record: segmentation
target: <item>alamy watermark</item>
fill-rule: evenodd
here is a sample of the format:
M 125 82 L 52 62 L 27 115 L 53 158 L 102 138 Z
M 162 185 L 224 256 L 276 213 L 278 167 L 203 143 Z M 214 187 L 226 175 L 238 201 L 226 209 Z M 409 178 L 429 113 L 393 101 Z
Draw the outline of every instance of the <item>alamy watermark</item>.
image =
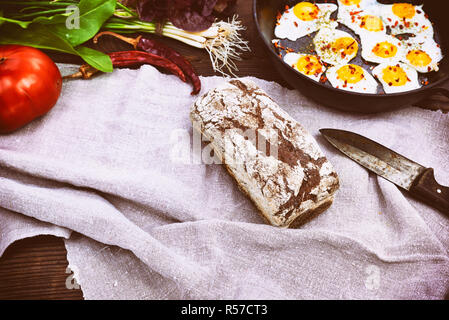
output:
M 247 157 L 255 158 L 259 156 L 271 157 L 278 160 L 279 138 L 279 130 L 275 129 L 246 129 L 246 130 L 235 128 L 237 129 L 227 129 L 217 135 L 216 139 L 203 135 L 198 130 L 193 129 L 193 137 L 188 130 L 182 129 L 173 130 L 170 136 L 170 160 L 175 163 L 184 164 L 226 164 L 235 166 L 243 163 Z M 193 123 L 193 127 L 198 128 L 197 124 Z
M 67 29 L 71 30 L 76 29 L 80 29 L 80 11 L 78 6 L 76 5 L 71 5 L 67 7 L 66 8 L 66 15 L 68 15 L 67 19 L 65 24 Z
M 66 288 L 70 290 L 76 290 L 80 289 L 80 286 L 75 278 L 75 273 L 77 270 L 78 269 L 74 266 L 70 267 L 67 267 L 65 273 L 70 275 L 66 278 L 65 284 Z M 72 269 L 73 267 L 73 271 Z
M 367 278 L 365 280 L 365 286 L 367 290 L 373 291 L 378 290 L 380 287 L 381 274 L 380 269 L 378 266 L 374 265 L 370 264 L 372 265 L 368 265 L 365 269 L 365 273 L 367 274 Z

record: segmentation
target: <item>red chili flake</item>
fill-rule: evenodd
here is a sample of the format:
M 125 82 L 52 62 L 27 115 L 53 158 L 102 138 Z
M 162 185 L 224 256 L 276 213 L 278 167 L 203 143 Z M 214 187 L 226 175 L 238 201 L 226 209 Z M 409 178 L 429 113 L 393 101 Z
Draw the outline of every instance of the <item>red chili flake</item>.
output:
M 278 10 L 278 12 L 276 18 L 278 21 L 281 19 L 282 15 Z
M 295 20 L 294 23 L 295 27 L 298 27 L 298 24 Z

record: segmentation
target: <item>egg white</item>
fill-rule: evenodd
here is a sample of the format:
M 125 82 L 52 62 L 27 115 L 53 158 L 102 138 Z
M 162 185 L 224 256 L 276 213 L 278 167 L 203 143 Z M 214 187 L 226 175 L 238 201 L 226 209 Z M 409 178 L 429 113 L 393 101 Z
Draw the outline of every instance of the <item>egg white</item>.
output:
M 343 0 L 338 0 L 339 12 L 340 13 L 344 12 L 345 11 L 351 11 L 355 10 L 364 9 L 371 7 L 373 5 L 377 4 L 377 0 L 361 0 L 359 4 L 350 5 L 346 5 Z
M 304 21 L 300 19 L 294 14 L 293 7 L 284 12 L 276 25 L 274 33 L 277 38 L 285 39 L 286 38 L 292 41 L 294 41 L 300 38 L 317 31 L 323 27 L 328 27 L 335 28 L 339 23 L 330 20 L 331 14 L 339 8 L 334 4 L 319 3 L 315 5 L 319 8 L 320 12 L 316 20 Z
M 323 64 L 322 67 L 322 72 L 317 74 L 312 75 L 308 75 L 298 69 L 296 65 L 298 60 L 302 57 L 305 56 L 309 56 L 308 54 L 296 53 L 288 53 L 284 56 L 283 60 L 290 66 L 304 75 L 318 82 L 319 82 L 321 77 L 325 70 L 325 66 Z
M 334 65 L 346 64 L 356 57 L 358 51 L 356 51 L 350 55 L 342 56 L 342 51 L 334 52 L 331 47 L 334 42 L 338 39 L 347 37 L 353 39 L 357 44 L 360 49 L 360 47 L 356 39 L 355 39 L 348 33 L 341 30 L 325 28 L 322 28 L 316 35 L 313 40 L 316 51 L 321 60 L 329 64 Z
M 433 38 L 434 34 L 434 30 L 431 21 L 427 18 L 422 5 L 415 6 L 415 16 L 410 19 L 403 19 L 395 15 L 393 11 L 393 5 L 382 5 L 381 15 L 383 18 L 386 25 L 390 27 L 391 31 L 391 34 L 396 35 L 408 33 L 415 34 L 423 34 L 429 37 Z
M 378 83 L 370 73 L 366 70 L 362 68 L 364 72 L 364 79 L 354 84 L 345 84 L 342 80 L 338 78 L 337 72 L 340 68 L 345 65 L 341 65 L 337 66 L 334 66 L 327 69 L 326 76 L 333 87 L 342 90 L 363 93 L 377 94 Z
M 376 1 L 370 1 L 364 6 L 345 6 L 350 8 L 342 9 L 340 6 L 337 21 L 342 24 L 346 26 L 360 36 L 365 34 L 369 35 L 376 34 L 386 34 L 386 27 L 381 15 L 381 9 L 382 5 Z M 378 17 L 382 20 L 384 28 L 380 31 L 370 31 L 366 29 L 361 27 L 362 17 L 367 15 L 370 15 Z
M 432 38 L 429 38 L 423 35 L 418 35 L 418 36 L 410 38 L 407 40 L 402 41 L 403 45 L 405 49 L 405 53 L 404 57 L 401 61 L 407 64 L 421 73 L 426 73 L 439 70 L 439 63 L 443 58 L 443 54 L 439 44 Z M 427 53 L 431 59 L 431 63 L 425 66 L 420 67 L 412 65 L 406 57 L 408 52 L 412 50 L 421 50 Z
M 418 78 L 418 74 L 416 70 L 403 63 L 397 63 L 393 64 L 389 63 L 383 63 L 374 68 L 372 72 L 382 85 L 384 89 L 385 93 L 389 94 L 390 93 L 397 93 L 409 91 L 421 88 Z M 409 80 L 405 85 L 401 86 L 390 86 L 383 78 L 383 70 L 391 66 L 392 67 L 398 66 L 402 68 L 405 72 Z
M 363 59 L 366 61 L 376 63 L 391 63 L 403 60 L 405 57 L 405 47 L 401 41 L 395 37 L 384 34 L 377 34 L 367 35 L 365 34 L 361 36 L 362 52 L 361 54 Z M 377 44 L 381 43 L 386 42 L 390 43 L 398 49 L 394 57 L 381 57 L 375 54 L 373 51 Z

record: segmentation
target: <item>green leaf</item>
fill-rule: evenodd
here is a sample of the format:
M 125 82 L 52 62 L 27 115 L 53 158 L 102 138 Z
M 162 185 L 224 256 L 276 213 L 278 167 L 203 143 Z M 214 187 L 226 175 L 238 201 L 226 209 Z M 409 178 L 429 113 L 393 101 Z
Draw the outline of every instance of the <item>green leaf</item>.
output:
M 99 70 L 105 72 L 113 72 L 113 65 L 111 60 L 108 55 L 96 50 L 87 47 L 79 46 L 75 48 L 79 56 L 90 65 Z
M 27 30 L 25 31 L 14 24 L 5 24 L 0 27 L 0 44 L 16 44 L 34 47 L 36 48 L 53 50 L 66 53 L 77 54 L 73 47 L 70 43 L 50 31 L 50 29 L 42 25 L 36 24 L 31 24 Z
M 77 47 L 75 48 L 65 39 L 52 32 L 52 28 L 39 24 L 31 24 L 25 31 L 15 24 L 8 23 L 0 26 L 0 44 L 15 44 L 29 46 L 41 49 L 53 50 L 56 51 L 80 56 L 86 62 L 102 72 L 112 72 L 112 63 L 109 56 L 101 52 L 85 47 Z
M 73 10 L 67 7 L 63 13 L 59 13 L 47 16 L 53 12 L 61 12 L 61 9 L 43 10 L 41 15 L 31 20 L 31 18 L 40 12 L 15 16 L 16 19 L 5 18 L 0 16 L 0 21 L 14 23 L 19 25 L 25 29 L 31 24 L 40 24 L 51 25 L 51 31 L 63 38 L 75 47 L 89 40 L 99 31 L 102 26 L 114 13 L 117 1 L 115 0 L 82 0 L 77 3 L 72 4 Z M 28 21 L 16 20 L 21 19 L 23 15 L 23 20 L 30 20 Z M 47 1 L 42 1 L 44 6 Z
M 116 0 L 81 0 L 78 6 L 79 12 L 75 11 L 72 15 L 68 16 L 64 15 L 64 22 L 55 24 L 52 28 L 53 32 L 58 34 L 63 37 L 74 46 L 77 46 L 89 40 L 99 31 L 101 27 L 114 13 L 116 5 Z M 72 28 L 77 26 L 74 22 L 74 19 L 78 19 L 78 12 L 79 14 L 79 28 Z M 49 23 L 42 20 L 45 20 L 41 18 L 34 21 L 36 22 Z

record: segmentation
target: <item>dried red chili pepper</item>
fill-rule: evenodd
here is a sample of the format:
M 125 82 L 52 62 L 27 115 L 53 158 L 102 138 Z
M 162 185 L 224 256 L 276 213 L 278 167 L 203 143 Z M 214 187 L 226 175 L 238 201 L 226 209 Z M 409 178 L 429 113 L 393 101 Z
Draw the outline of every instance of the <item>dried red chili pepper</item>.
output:
M 201 81 L 189 61 L 184 58 L 183 56 L 173 49 L 155 40 L 140 36 L 136 38 L 131 38 L 120 35 L 113 32 L 106 31 L 100 33 L 95 36 L 93 40 L 95 43 L 98 42 L 98 38 L 104 35 L 109 35 L 131 44 L 135 49 L 140 50 L 163 57 L 171 61 L 177 65 L 185 74 L 190 80 L 193 86 L 192 96 L 199 93 L 201 89 Z
M 183 82 L 187 81 L 185 76 L 182 70 L 175 64 L 169 60 L 165 58 L 149 53 L 141 51 L 122 51 L 120 52 L 116 52 L 108 53 L 111 59 L 112 63 L 114 67 L 127 67 L 139 65 L 148 64 L 160 67 L 165 69 L 178 76 Z M 63 78 L 82 78 L 87 79 L 93 76 L 93 75 L 99 71 L 89 65 L 85 65 L 81 67 L 79 72 Z
M 183 82 L 187 81 L 185 76 L 183 72 L 176 64 L 165 58 L 157 55 L 146 52 L 140 51 L 123 51 L 117 52 L 108 53 L 112 61 L 113 67 L 126 67 L 140 65 L 145 64 L 149 64 L 163 68 L 178 76 Z

